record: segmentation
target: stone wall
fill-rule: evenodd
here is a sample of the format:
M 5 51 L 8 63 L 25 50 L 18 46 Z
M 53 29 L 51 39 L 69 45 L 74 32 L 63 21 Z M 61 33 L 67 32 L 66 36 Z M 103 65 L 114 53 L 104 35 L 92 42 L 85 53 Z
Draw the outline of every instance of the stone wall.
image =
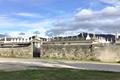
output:
M 83 45 L 85 46 L 81 45 L 53 45 L 55 44 L 51 45 L 47 44 L 46 45 L 42 45 L 42 50 L 41 48 L 42 52 L 41 57 L 44 58 L 52 58 L 63 59 L 78 60 L 90 60 L 94 61 L 98 60 L 96 61 L 111 62 L 116 62 L 120 61 L 120 45 L 97 45 L 93 46 L 89 45 Z
M 42 49 L 41 53 L 42 51 L 41 57 L 44 58 L 55 58 L 60 59 L 58 58 L 65 59 L 80 60 L 89 60 L 94 58 L 94 54 L 92 53 L 92 49 L 90 45 L 81 45 L 83 46 L 79 45 L 56 45 L 52 44 L 54 45 L 44 44 L 46 45 L 42 45 L 42 47 L 41 51 Z
M 33 48 L 32 50 L 32 45 L 28 45 L 30 46 L 23 47 L 19 47 L 11 48 L 13 47 L 0 48 L 0 57 L 20 57 L 23 58 L 21 57 L 27 58 L 28 57 L 29 58 L 33 56 L 32 52 Z
M 120 60 L 120 45 L 106 45 L 108 46 L 96 47 L 95 47 L 94 51 L 96 58 L 100 60 L 100 61 L 107 62 L 119 62 Z
M 69 44 L 65 45 L 67 44 L 57 44 L 59 45 L 53 44 L 44 44 L 40 47 L 41 52 L 41 56 L 39 57 L 44 58 L 50 58 L 54 59 L 53 58 L 59 59 L 76 60 L 97 60 L 105 62 L 120 62 L 120 45 L 111 45 L 113 44 L 105 45 L 87 45 Z M 17 47 L 11 48 L 13 47 L 6 48 L 8 47 L 0 48 L 0 57 L 20 57 L 29 58 L 33 58 L 33 46 L 31 43 L 30 45 L 22 47 Z

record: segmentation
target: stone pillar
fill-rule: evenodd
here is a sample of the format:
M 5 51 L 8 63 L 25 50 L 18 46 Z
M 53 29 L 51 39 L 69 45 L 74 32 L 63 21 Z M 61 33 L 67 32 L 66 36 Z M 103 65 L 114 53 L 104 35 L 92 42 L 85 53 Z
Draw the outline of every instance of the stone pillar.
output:
M 17 42 L 17 38 L 16 37 L 15 42 Z
M 26 40 L 27 39 L 23 38 L 23 42 L 26 42 Z
M 13 41 L 14 43 L 14 39 L 13 37 Z
M 20 42 L 22 42 L 22 38 L 20 38 Z
M 115 38 L 118 39 L 119 37 L 118 33 L 115 33 Z
M 86 40 L 90 40 L 91 38 L 89 34 L 87 34 Z
M 29 39 L 27 37 L 27 42 L 29 42 Z
M 29 41 L 32 41 L 32 38 L 29 38 Z
M 14 37 L 13 42 L 16 42 L 16 39 Z
M 5 36 L 4 41 L 4 43 L 7 43 L 7 38 Z
M 119 36 L 117 31 L 115 34 L 115 43 L 117 43 Z
M 19 38 L 18 37 L 16 41 L 19 42 Z
M 10 42 L 13 42 L 13 39 L 11 39 Z

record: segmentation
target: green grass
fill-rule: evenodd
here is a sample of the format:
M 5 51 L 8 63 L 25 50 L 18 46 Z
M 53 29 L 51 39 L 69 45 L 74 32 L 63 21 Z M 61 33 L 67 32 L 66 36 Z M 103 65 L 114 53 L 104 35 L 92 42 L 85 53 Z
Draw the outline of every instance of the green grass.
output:
M 68 69 L 64 69 L 48 68 L 40 68 L 42 69 L 34 70 L 30 70 L 14 71 L 10 71 L 6 72 L 4 71 L 0 71 L 0 80 L 120 80 L 120 73 L 109 72 L 101 71 L 96 71 L 80 70 Z

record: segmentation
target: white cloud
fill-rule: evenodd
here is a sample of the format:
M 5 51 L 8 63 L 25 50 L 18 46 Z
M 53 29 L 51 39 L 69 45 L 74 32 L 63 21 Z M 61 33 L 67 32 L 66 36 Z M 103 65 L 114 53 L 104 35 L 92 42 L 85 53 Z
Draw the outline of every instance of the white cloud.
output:
M 11 35 L 12 36 L 19 36 L 17 35 L 21 32 L 25 32 L 27 37 L 28 36 L 34 35 L 33 32 L 36 31 L 40 31 L 41 34 L 39 35 L 42 37 L 46 37 L 45 33 L 46 31 L 46 30 L 50 29 L 51 25 L 49 24 L 52 24 L 53 20 L 49 19 L 45 19 L 34 22 L 33 22 L 26 20 L 22 20 L 18 19 L 5 15 L 1 15 L 0 18 L 0 32 L 3 33 L 7 33 Z
M 120 6 L 120 0 L 99 0 L 101 1 L 108 4 L 112 4 L 114 6 Z
M 101 12 L 104 14 L 108 15 L 112 15 L 119 14 L 120 12 L 119 11 L 120 9 L 115 7 L 108 7 L 104 8 Z
M 91 16 L 92 15 L 92 11 L 91 10 L 83 9 L 77 13 L 76 12 L 76 16 Z
M 108 6 L 110 7 L 107 7 L 99 11 L 95 11 L 87 9 L 84 9 L 80 10 L 73 15 L 75 16 L 69 17 L 73 20 L 69 20 L 65 19 L 68 21 L 65 21 L 61 19 L 62 22 L 56 22 L 53 29 L 52 29 L 46 32 L 48 33 L 45 34 L 50 35 L 57 35 L 62 34 L 68 31 L 74 32 L 77 31 L 81 31 L 85 30 L 83 31 L 95 32 L 100 33 L 98 32 L 111 33 L 116 32 L 120 32 L 120 8 L 115 6 L 114 7 Z
M 26 13 L 22 12 L 20 13 L 16 13 L 15 15 L 24 17 L 37 18 L 41 18 L 44 17 L 39 14 L 31 13 Z
M 48 36 L 55 35 L 63 35 L 67 32 L 75 34 L 81 31 L 98 32 L 96 33 L 104 32 L 106 33 L 120 32 L 120 7 L 116 6 L 109 6 L 99 11 L 96 11 L 88 9 L 80 9 L 76 11 L 73 12 L 73 14 L 71 13 L 72 16 L 63 17 L 56 17 L 49 19 L 44 19 L 34 22 L 23 20 L 18 19 L 14 18 L 12 18 L 9 16 L 5 15 L 1 15 L 0 18 L 0 30 L 6 30 L 11 34 L 9 35 L 19 36 L 17 35 L 21 32 L 25 32 L 27 36 L 29 36 L 33 35 L 33 32 L 36 31 L 40 31 L 40 36 L 45 37 L 46 37 L 47 34 Z M 33 18 L 37 17 L 36 14 L 24 13 L 20 13 L 16 15 L 22 16 L 35 17 Z

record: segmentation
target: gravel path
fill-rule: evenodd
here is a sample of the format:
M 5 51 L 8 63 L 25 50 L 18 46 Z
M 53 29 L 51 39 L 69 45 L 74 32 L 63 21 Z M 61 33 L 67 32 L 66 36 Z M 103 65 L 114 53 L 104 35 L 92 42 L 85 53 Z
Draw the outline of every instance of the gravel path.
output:
M 94 70 L 107 71 L 120 72 L 120 64 L 114 63 L 106 63 L 90 62 L 85 62 L 75 61 L 77 62 L 73 61 L 68 61 L 58 60 L 52 61 L 54 60 L 49 60 L 33 59 L 25 59 L 9 58 L 0 58 L 0 70 L 9 71 L 23 70 L 30 69 L 37 69 L 41 67 L 51 67 L 64 68 L 68 68 L 81 69 L 90 70 Z

